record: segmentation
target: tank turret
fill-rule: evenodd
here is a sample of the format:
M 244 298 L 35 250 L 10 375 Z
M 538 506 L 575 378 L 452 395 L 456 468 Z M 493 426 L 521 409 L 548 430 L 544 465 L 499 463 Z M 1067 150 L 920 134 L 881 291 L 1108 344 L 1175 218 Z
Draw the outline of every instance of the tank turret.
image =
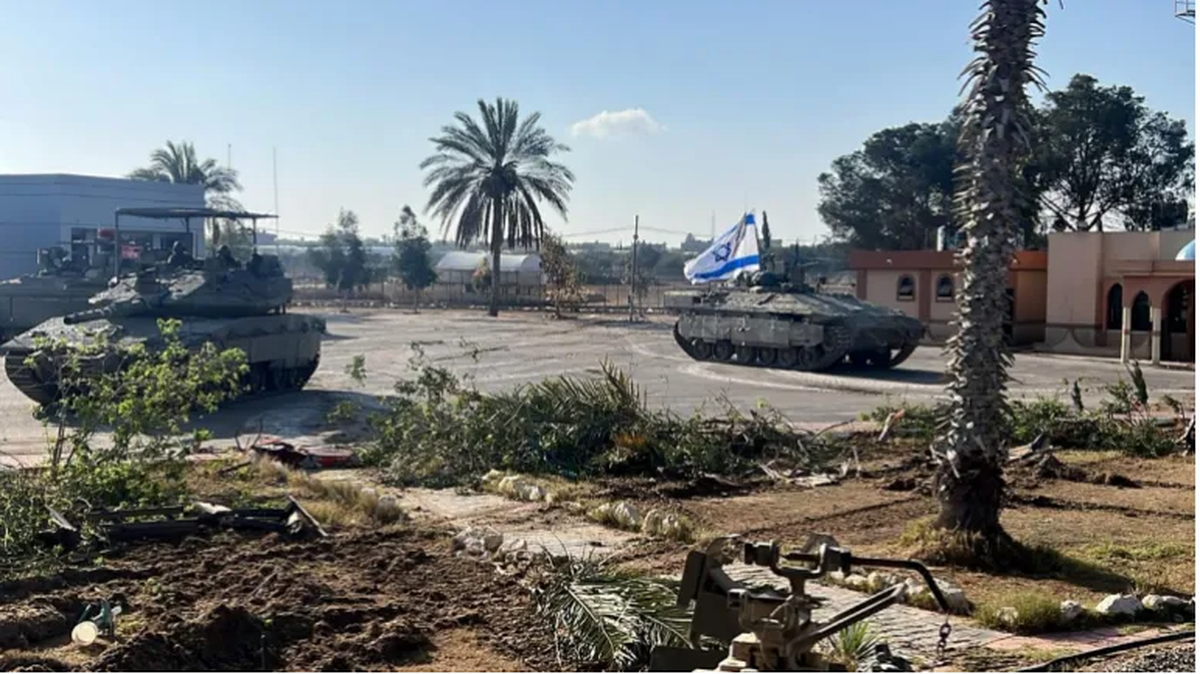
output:
M 123 276 L 89 299 L 90 308 L 49 319 L 5 344 L 5 370 L 10 379 L 27 396 L 39 402 L 49 402 L 57 396 L 57 384 L 53 377 L 53 355 L 40 346 L 41 338 L 82 345 L 99 333 L 105 333 L 114 349 L 142 342 L 152 349 L 162 343 L 157 319 L 174 317 L 182 321 L 180 337 L 188 348 L 197 349 L 211 341 L 219 348 L 241 348 L 248 356 L 247 394 L 278 392 L 302 388 L 316 368 L 319 360 L 320 336 L 326 329 L 321 318 L 286 313 L 286 308 L 293 296 L 293 286 L 276 257 L 255 254 L 244 267 L 230 258 L 213 257 L 202 261 L 180 259 Z M 25 363 L 31 354 L 41 365 Z

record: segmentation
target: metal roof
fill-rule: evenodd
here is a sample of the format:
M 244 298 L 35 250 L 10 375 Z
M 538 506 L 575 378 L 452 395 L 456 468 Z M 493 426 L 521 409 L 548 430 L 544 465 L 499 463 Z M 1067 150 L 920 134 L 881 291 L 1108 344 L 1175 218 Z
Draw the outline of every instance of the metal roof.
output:
M 279 217 L 273 214 L 226 210 L 206 208 L 120 208 L 115 211 L 116 216 L 128 216 L 155 219 L 195 218 L 215 218 L 238 219 L 271 219 Z
M 486 252 L 451 251 L 442 256 L 435 265 L 435 269 L 441 271 L 473 271 L 479 267 L 482 260 L 487 259 L 490 266 L 491 254 Z M 501 254 L 501 273 L 510 272 L 541 272 L 541 257 L 536 253 L 528 254 Z

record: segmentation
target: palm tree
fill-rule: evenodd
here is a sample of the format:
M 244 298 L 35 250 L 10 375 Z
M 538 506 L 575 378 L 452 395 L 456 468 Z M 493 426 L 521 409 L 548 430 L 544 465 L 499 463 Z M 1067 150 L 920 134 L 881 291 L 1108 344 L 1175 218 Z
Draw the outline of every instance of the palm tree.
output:
M 209 207 L 230 210 L 241 210 L 241 204 L 230 195 L 242 189 L 235 170 L 229 167 L 221 166 L 212 158 L 199 161 L 192 143 L 184 141 L 177 144 L 168 140 L 163 148 L 159 148 L 150 153 L 150 166 L 133 170 L 128 177 L 132 179 L 183 184 L 196 184 L 204 186 L 206 201 Z
M 455 112 L 456 126 L 443 126 L 441 136 L 432 139 L 436 152 L 420 163 L 420 168 L 428 171 L 423 184 L 434 187 L 425 210 L 442 219 L 444 236 L 454 225 L 456 244 L 463 247 L 479 239 L 489 243 L 492 257 L 491 270 L 495 282 L 491 284 L 490 316 L 498 316 L 500 300 L 500 254 L 504 241 L 511 250 L 518 242 L 525 248 L 540 244 L 545 228 L 539 202 L 546 202 L 565 219 L 574 176 L 567 167 L 551 160 L 554 153 L 570 151 L 568 147 L 557 142 L 539 125 L 540 113 L 533 113 L 521 121 L 517 102 L 498 97 L 494 105 L 479 99 L 480 123 L 463 112 Z
M 965 120 L 959 142 L 965 162 L 959 167 L 958 218 L 967 240 L 961 252 L 962 284 L 957 297 L 957 334 L 949 341 L 950 403 L 946 429 L 934 449 L 938 458 L 937 493 L 941 506 L 938 528 L 972 535 L 989 547 L 1005 539 L 999 516 L 1004 483 L 1002 470 L 1007 453 L 1005 429 L 1009 411 L 1006 394 L 1007 370 L 1013 360 L 1003 336 L 1008 268 L 1015 251 L 1014 239 L 1027 196 L 1020 190 L 1022 168 L 1030 150 L 1031 108 L 1025 89 L 1028 83 L 1044 87 L 1034 63 L 1033 43 L 1044 34 L 1043 0 L 985 0 L 979 17 L 970 25 L 977 55 L 964 72 L 970 90 L 963 108 Z

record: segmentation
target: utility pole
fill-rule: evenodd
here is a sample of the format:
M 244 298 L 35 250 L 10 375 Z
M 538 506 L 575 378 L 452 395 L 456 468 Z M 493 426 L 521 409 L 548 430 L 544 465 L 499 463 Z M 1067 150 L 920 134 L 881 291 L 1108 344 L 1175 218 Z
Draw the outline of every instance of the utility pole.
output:
M 276 255 L 280 253 L 279 242 L 280 235 L 279 208 L 278 186 L 277 173 L 277 148 L 273 146 L 272 151 L 273 175 L 274 207 L 274 213 L 276 217 Z
M 633 240 L 631 258 L 630 289 L 630 295 L 629 306 L 630 312 L 629 319 L 631 323 L 634 321 L 636 296 L 637 275 L 638 271 L 637 266 L 637 248 L 638 240 L 639 220 L 640 216 L 635 215 L 635 228 L 633 236 Z

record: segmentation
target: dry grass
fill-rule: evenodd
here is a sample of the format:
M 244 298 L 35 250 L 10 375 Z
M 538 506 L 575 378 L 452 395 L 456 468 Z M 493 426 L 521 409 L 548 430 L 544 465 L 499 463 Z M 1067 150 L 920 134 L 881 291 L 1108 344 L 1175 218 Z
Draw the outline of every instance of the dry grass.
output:
M 204 465 L 195 470 L 188 483 L 195 491 L 226 504 L 238 506 L 277 500 L 289 494 L 297 498 L 319 522 L 332 528 L 386 526 L 405 519 L 405 514 L 393 498 L 378 493 L 375 489 L 363 488 L 347 480 L 320 479 L 319 475 L 292 469 L 275 461 L 260 458 L 237 470 L 224 475 L 220 473 L 221 465 Z

